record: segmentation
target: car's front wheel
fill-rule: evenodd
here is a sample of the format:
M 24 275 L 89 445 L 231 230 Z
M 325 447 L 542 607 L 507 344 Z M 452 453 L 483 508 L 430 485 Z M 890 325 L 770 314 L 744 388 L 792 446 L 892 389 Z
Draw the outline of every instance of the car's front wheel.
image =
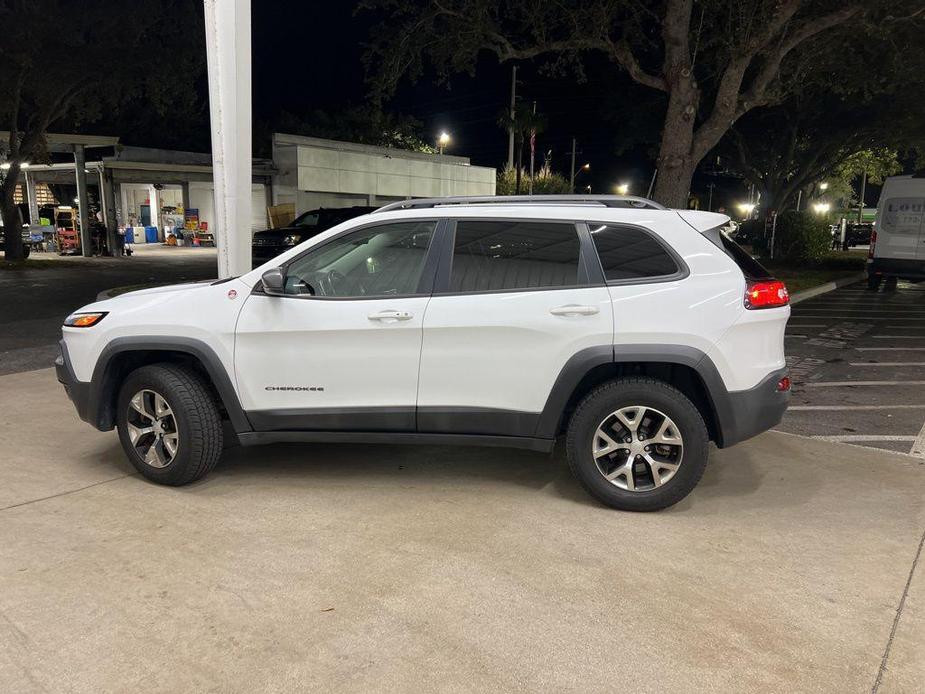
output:
M 158 483 L 177 486 L 200 479 L 215 466 L 223 448 L 221 419 L 215 402 L 206 383 L 195 371 L 181 366 L 163 363 L 141 367 L 129 375 L 121 386 L 117 402 L 117 427 L 122 446 L 133 465 L 143 476 Z
M 680 501 L 697 485 L 705 469 L 708 452 L 708 435 L 702 416 L 687 396 L 668 384 L 651 378 L 632 377 L 611 381 L 597 387 L 584 398 L 571 416 L 567 433 L 567 456 L 573 474 L 592 495 L 607 505 L 621 510 L 648 511 L 663 509 Z

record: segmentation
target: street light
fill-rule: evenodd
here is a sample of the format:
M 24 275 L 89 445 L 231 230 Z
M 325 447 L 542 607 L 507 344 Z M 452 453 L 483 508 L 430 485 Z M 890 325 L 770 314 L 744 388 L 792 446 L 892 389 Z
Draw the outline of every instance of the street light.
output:
M 617 194 L 622 195 L 627 195 L 629 192 L 629 184 L 624 182 L 619 184 L 615 187 Z
M 818 214 L 825 214 L 829 212 L 831 208 L 830 203 L 826 202 L 818 202 L 813 204 L 813 210 Z
M 445 147 L 449 144 L 451 138 L 448 133 L 444 131 L 439 136 L 438 141 L 439 153 L 442 155 L 444 152 Z
M 739 203 L 737 207 L 745 218 L 750 218 L 756 206 L 755 204 L 751 203 Z
M 11 162 L 5 162 L 0 165 L 0 169 L 5 170 L 9 170 L 11 167 Z M 30 167 L 30 163 L 26 162 L 20 162 L 20 169 L 26 169 Z
M 820 191 L 825 191 L 828 189 L 829 185 L 827 182 L 821 182 L 819 186 Z

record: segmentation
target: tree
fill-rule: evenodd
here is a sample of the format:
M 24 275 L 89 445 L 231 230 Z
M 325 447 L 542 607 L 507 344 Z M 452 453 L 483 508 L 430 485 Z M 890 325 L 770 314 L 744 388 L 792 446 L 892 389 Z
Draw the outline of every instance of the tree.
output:
M 515 184 L 513 194 L 519 195 L 522 189 L 523 155 L 524 142 L 529 137 L 543 131 L 547 123 L 545 116 L 535 112 L 534 108 L 518 103 L 512 114 L 510 110 L 502 110 L 498 117 L 498 126 L 508 132 L 513 132 L 515 141 Z
M 684 206 L 696 165 L 714 148 L 733 123 L 755 107 L 780 102 L 790 85 L 779 76 L 800 53 L 852 21 L 852 31 L 859 31 L 861 18 L 877 22 L 886 11 L 898 15 L 908 6 L 910 15 L 920 9 L 916 0 L 847 0 L 701 0 L 695 8 L 694 0 L 665 0 L 649 3 L 638 0 L 563 0 L 555 3 L 518 0 L 365 0 L 363 7 L 387 12 L 389 19 L 375 28 L 366 58 L 380 94 L 389 95 L 401 79 L 418 80 L 427 64 L 433 65 L 440 80 L 460 72 L 473 73 L 480 53 L 491 52 L 500 62 L 549 58 L 556 66 L 573 65 L 579 72 L 583 53 L 601 52 L 640 84 L 665 95 L 667 101 L 660 140 L 655 198 L 671 206 Z
M 266 131 L 267 137 L 258 139 L 269 142 L 269 132 L 283 132 L 291 134 L 331 139 L 433 154 L 438 150 L 421 137 L 421 122 L 410 116 L 385 111 L 373 105 L 340 107 L 336 112 L 316 109 L 302 116 L 284 110 L 275 118 L 263 124 L 262 129 Z
M 825 178 L 829 185 L 828 198 L 844 198 L 850 206 L 853 179 L 866 172 L 874 183 L 899 171 L 897 152 L 925 151 L 925 105 L 919 96 L 925 88 L 925 55 L 907 50 L 919 28 L 910 23 L 897 25 L 891 22 L 880 33 L 849 37 L 837 44 L 816 46 L 804 56 L 803 64 L 794 65 L 788 78 L 795 82 L 788 100 L 774 107 L 755 109 L 734 126 L 718 149 L 737 171 L 760 190 L 763 210 L 783 210 L 794 203 L 796 193 Z M 876 79 L 865 79 L 870 65 L 876 65 Z
M 6 259 L 11 262 L 22 258 L 20 234 L 8 232 L 20 226 L 19 212 L 13 201 L 22 163 L 47 161 L 45 137 L 49 130 L 81 127 L 128 104 L 145 101 L 148 107 L 162 114 L 169 111 L 194 112 L 199 108 L 193 83 L 203 73 L 204 57 L 201 5 L 194 0 L 138 0 L 128 5 L 99 0 L 0 0 L 0 26 L 4 27 L 0 51 L 0 121 L 10 129 L 7 141 L 1 145 L 8 167 L 0 187 L 0 209 L 5 229 Z

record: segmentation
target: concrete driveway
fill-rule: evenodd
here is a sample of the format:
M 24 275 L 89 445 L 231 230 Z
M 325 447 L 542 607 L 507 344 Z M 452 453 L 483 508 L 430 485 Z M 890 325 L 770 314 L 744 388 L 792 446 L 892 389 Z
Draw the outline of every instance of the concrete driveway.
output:
M 256 692 L 485 691 L 624 692 L 925 692 L 925 567 L 914 568 L 925 530 L 925 465 L 910 457 L 774 432 L 714 456 L 702 484 L 688 499 L 665 513 L 633 514 L 608 510 L 591 501 L 571 479 L 561 457 L 493 449 L 305 445 L 233 450 L 205 481 L 179 490 L 151 485 L 130 472 L 113 433 L 98 433 L 79 421 L 49 369 L 0 377 L 0 692 Z

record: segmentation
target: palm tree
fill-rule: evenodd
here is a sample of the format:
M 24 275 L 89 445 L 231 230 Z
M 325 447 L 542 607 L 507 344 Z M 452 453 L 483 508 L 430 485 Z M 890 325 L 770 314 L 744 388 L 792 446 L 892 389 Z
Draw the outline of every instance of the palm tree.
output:
M 497 124 L 503 129 L 509 132 L 513 131 L 515 142 L 515 172 L 516 177 L 515 194 L 521 194 L 523 163 L 523 148 L 524 142 L 531 132 L 538 133 L 543 131 L 546 126 L 546 118 L 535 112 L 533 107 L 528 107 L 523 104 L 516 104 L 513 114 L 508 110 L 504 110 L 499 114 Z

